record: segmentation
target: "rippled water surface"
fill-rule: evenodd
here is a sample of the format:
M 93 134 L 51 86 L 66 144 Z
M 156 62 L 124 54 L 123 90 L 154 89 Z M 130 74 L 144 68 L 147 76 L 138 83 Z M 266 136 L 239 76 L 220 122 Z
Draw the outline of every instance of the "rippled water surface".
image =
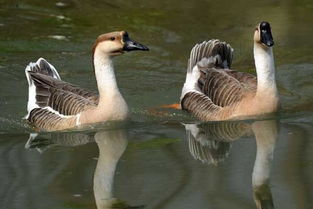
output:
M 214 209 L 251 208 L 313 209 L 313 82 L 313 26 L 313 4 L 312 0 L 240 1 L 213 1 L 209 0 L 189 1 L 168 0 L 164 1 L 104 1 L 100 0 L 88 1 L 66 0 L 61 1 L 41 0 L 1 0 L 0 5 L 0 204 L 1 209 L 26 209 L 43 208 L 47 209 L 88 208 L 210 208 Z M 195 43 L 212 38 L 217 38 L 229 42 L 235 50 L 233 68 L 254 74 L 254 66 L 252 50 L 252 35 L 255 25 L 264 19 L 271 23 L 275 43 L 274 51 L 277 73 L 277 80 L 282 106 L 277 117 L 271 120 L 212 123 L 201 124 L 181 111 L 159 111 L 152 107 L 178 102 L 185 75 L 185 68 L 190 50 Z M 150 52 L 134 52 L 115 58 L 114 62 L 119 86 L 131 110 L 131 120 L 125 123 L 103 124 L 72 132 L 52 133 L 41 133 L 37 136 L 21 119 L 26 114 L 27 86 L 24 69 L 29 62 L 44 57 L 56 67 L 63 79 L 88 89 L 95 89 L 96 85 L 91 64 L 91 45 L 99 34 L 117 30 L 127 30 L 132 38 L 150 47 Z

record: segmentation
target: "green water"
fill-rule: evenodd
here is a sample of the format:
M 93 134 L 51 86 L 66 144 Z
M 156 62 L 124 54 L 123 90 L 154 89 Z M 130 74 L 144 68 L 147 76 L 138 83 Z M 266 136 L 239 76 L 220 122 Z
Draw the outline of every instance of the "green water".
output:
M 41 0 L 0 0 L 0 197 L 0 209 L 13 209 L 122 208 L 198 208 L 226 209 L 233 208 L 258 208 L 313 209 L 313 158 L 311 152 L 313 148 L 313 26 L 313 4 L 312 0 L 240 1 L 212 1 L 208 0 L 190 1 L 169 0 L 165 1 L 103 1 L 99 0 L 89 1 L 65 0 L 61 1 Z M 151 107 L 178 102 L 184 80 L 186 64 L 190 50 L 195 43 L 212 38 L 217 38 L 229 42 L 235 50 L 233 68 L 254 74 L 254 66 L 252 50 L 252 36 L 255 25 L 262 20 L 270 21 L 275 44 L 274 51 L 277 73 L 277 80 L 282 106 L 281 110 L 275 120 L 198 124 L 186 114 L 178 111 L 155 112 Z M 131 120 L 125 123 L 104 124 L 90 127 L 85 130 L 62 133 L 44 133 L 29 141 L 29 134 L 34 132 L 20 120 L 26 114 L 27 86 L 24 70 L 28 63 L 42 56 L 55 66 L 64 80 L 92 90 L 96 87 L 91 64 L 91 47 L 97 35 L 116 30 L 127 30 L 132 38 L 148 46 L 151 51 L 129 53 L 114 59 L 118 84 L 131 110 Z

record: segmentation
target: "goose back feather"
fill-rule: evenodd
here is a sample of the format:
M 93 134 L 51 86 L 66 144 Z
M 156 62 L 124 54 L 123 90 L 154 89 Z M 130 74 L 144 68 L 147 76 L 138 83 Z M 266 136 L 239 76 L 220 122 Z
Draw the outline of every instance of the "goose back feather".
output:
M 71 126 L 75 126 L 77 120 L 75 116 L 67 116 L 60 114 L 56 111 L 53 111 L 53 109 L 49 107 L 44 107 L 46 108 L 34 108 L 29 114 L 27 119 L 29 123 L 33 125 L 33 126 L 42 130 L 50 131 L 63 129 L 64 127 Z
M 98 95 L 63 81 L 61 79 L 58 73 L 54 67 L 44 59 L 40 58 L 36 63 L 31 63 L 27 66 L 25 71 L 29 85 L 28 115 L 26 117 L 29 123 L 44 130 L 58 130 L 68 126 L 69 127 L 75 126 L 79 113 L 91 108 L 95 108 L 98 102 Z
M 48 106 L 61 114 L 66 115 L 74 115 L 79 113 L 87 109 L 92 107 L 96 107 L 95 95 L 83 89 L 74 86 L 63 81 L 57 80 L 52 77 L 41 74 L 31 72 L 30 75 L 36 87 L 36 101 L 39 107 L 44 107 Z
M 223 111 L 223 107 L 232 105 L 241 100 L 246 89 L 242 83 L 229 73 L 233 55 L 233 50 L 230 45 L 224 42 L 220 42 L 219 40 L 212 40 L 195 45 L 191 51 L 190 58 L 188 62 L 187 76 L 183 91 L 181 102 L 182 109 L 192 112 L 194 115 L 202 120 L 217 120 L 221 115 L 221 111 L 225 118 L 228 113 L 226 110 Z

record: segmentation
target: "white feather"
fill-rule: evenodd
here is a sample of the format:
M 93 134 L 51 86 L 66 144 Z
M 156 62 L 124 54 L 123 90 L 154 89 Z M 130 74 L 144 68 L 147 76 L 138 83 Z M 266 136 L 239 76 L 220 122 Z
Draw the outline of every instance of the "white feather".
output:
M 37 105 L 36 94 L 36 87 L 34 83 L 29 74 L 35 66 L 41 67 L 40 66 L 40 62 L 46 62 L 49 66 L 52 71 L 53 75 L 53 79 L 54 78 L 61 80 L 61 79 L 57 71 L 54 67 L 53 65 L 52 65 L 43 58 L 39 58 L 36 63 L 32 62 L 27 65 L 25 71 L 25 72 L 29 87 L 28 96 L 27 110 L 28 114 L 23 118 L 26 119 L 28 118 L 31 111 L 36 108 L 41 108 Z
M 80 113 L 76 115 L 76 126 L 80 126 L 81 125 L 80 118 L 81 114 Z
M 29 138 L 25 145 L 25 149 L 30 149 L 32 141 L 38 136 L 38 133 L 30 133 Z
M 200 130 L 197 125 L 198 124 L 184 124 L 185 128 L 186 131 L 190 131 L 190 132 L 194 138 L 196 138 L 200 131 Z
M 197 65 L 193 67 L 192 72 L 187 72 L 186 79 L 186 80 L 183 87 L 182 92 L 180 99 L 183 99 L 185 95 L 189 92 L 200 92 L 200 90 L 197 84 L 198 80 L 200 76 L 200 72 Z
M 36 103 L 36 87 L 30 77 L 29 72 L 31 71 L 31 67 L 35 65 L 34 63 L 31 63 L 26 67 L 25 72 L 27 79 L 29 87 L 28 95 L 27 112 L 28 112 L 26 116 L 23 118 L 27 119 L 28 118 L 31 111 L 32 110 L 39 107 Z
M 207 57 L 202 58 L 198 63 L 197 61 L 197 65 L 200 67 L 205 68 L 209 66 L 213 63 L 213 64 L 217 63 L 221 63 L 222 62 L 221 57 L 220 55 L 215 55 L 214 57 L 212 56 L 207 58 Z M 227 64 L 227 61 L 226 62 Z
M 41 108 L 47 110 L 50 112 L 52 112 L 52 113 L 57 115 L 62 118 L 69 118 L 74 116 L 72 115 L 64 115 L 53 109 L 51 107 L 47 106 L 48 107 Z
M 40 66 L 39 65 L 41 61 L 43 61 L 47 63 L 51 69 L 53 73 L 53 78 L 55 78 L 61 80 L 61 79 L 57 71 L 53 65 L 52 65 L 47 61 L 43 58 L 42 57 L 38 59 L 36 63 L 36 65 Z

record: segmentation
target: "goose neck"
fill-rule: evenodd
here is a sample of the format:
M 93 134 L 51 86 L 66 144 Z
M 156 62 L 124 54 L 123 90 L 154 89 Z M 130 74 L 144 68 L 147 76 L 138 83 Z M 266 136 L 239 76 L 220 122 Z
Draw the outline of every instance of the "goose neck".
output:
M 257 86 L 258 92 L 261 91 L 268 91 L 266 92 L 272 91 L 276 94 L 277 89 L 276 91 L 275 71 L 274 60 L 272 48 L 266 48 L 255 42 L 254 47 L 254 54 L 255 64 L 257 75 Z
M 114 94 L 119 91 L 116 81 L 116 79 L 114 71 L 113 63 L 110 57 L 111 56 L 104 56 L 100 51 L 96 50 L 93 58 L 95 74 L 97 82 L 97 84 L 99 92 L 100 99 L 100 101 L 102 97 L 112 96 L 110 95 Z

